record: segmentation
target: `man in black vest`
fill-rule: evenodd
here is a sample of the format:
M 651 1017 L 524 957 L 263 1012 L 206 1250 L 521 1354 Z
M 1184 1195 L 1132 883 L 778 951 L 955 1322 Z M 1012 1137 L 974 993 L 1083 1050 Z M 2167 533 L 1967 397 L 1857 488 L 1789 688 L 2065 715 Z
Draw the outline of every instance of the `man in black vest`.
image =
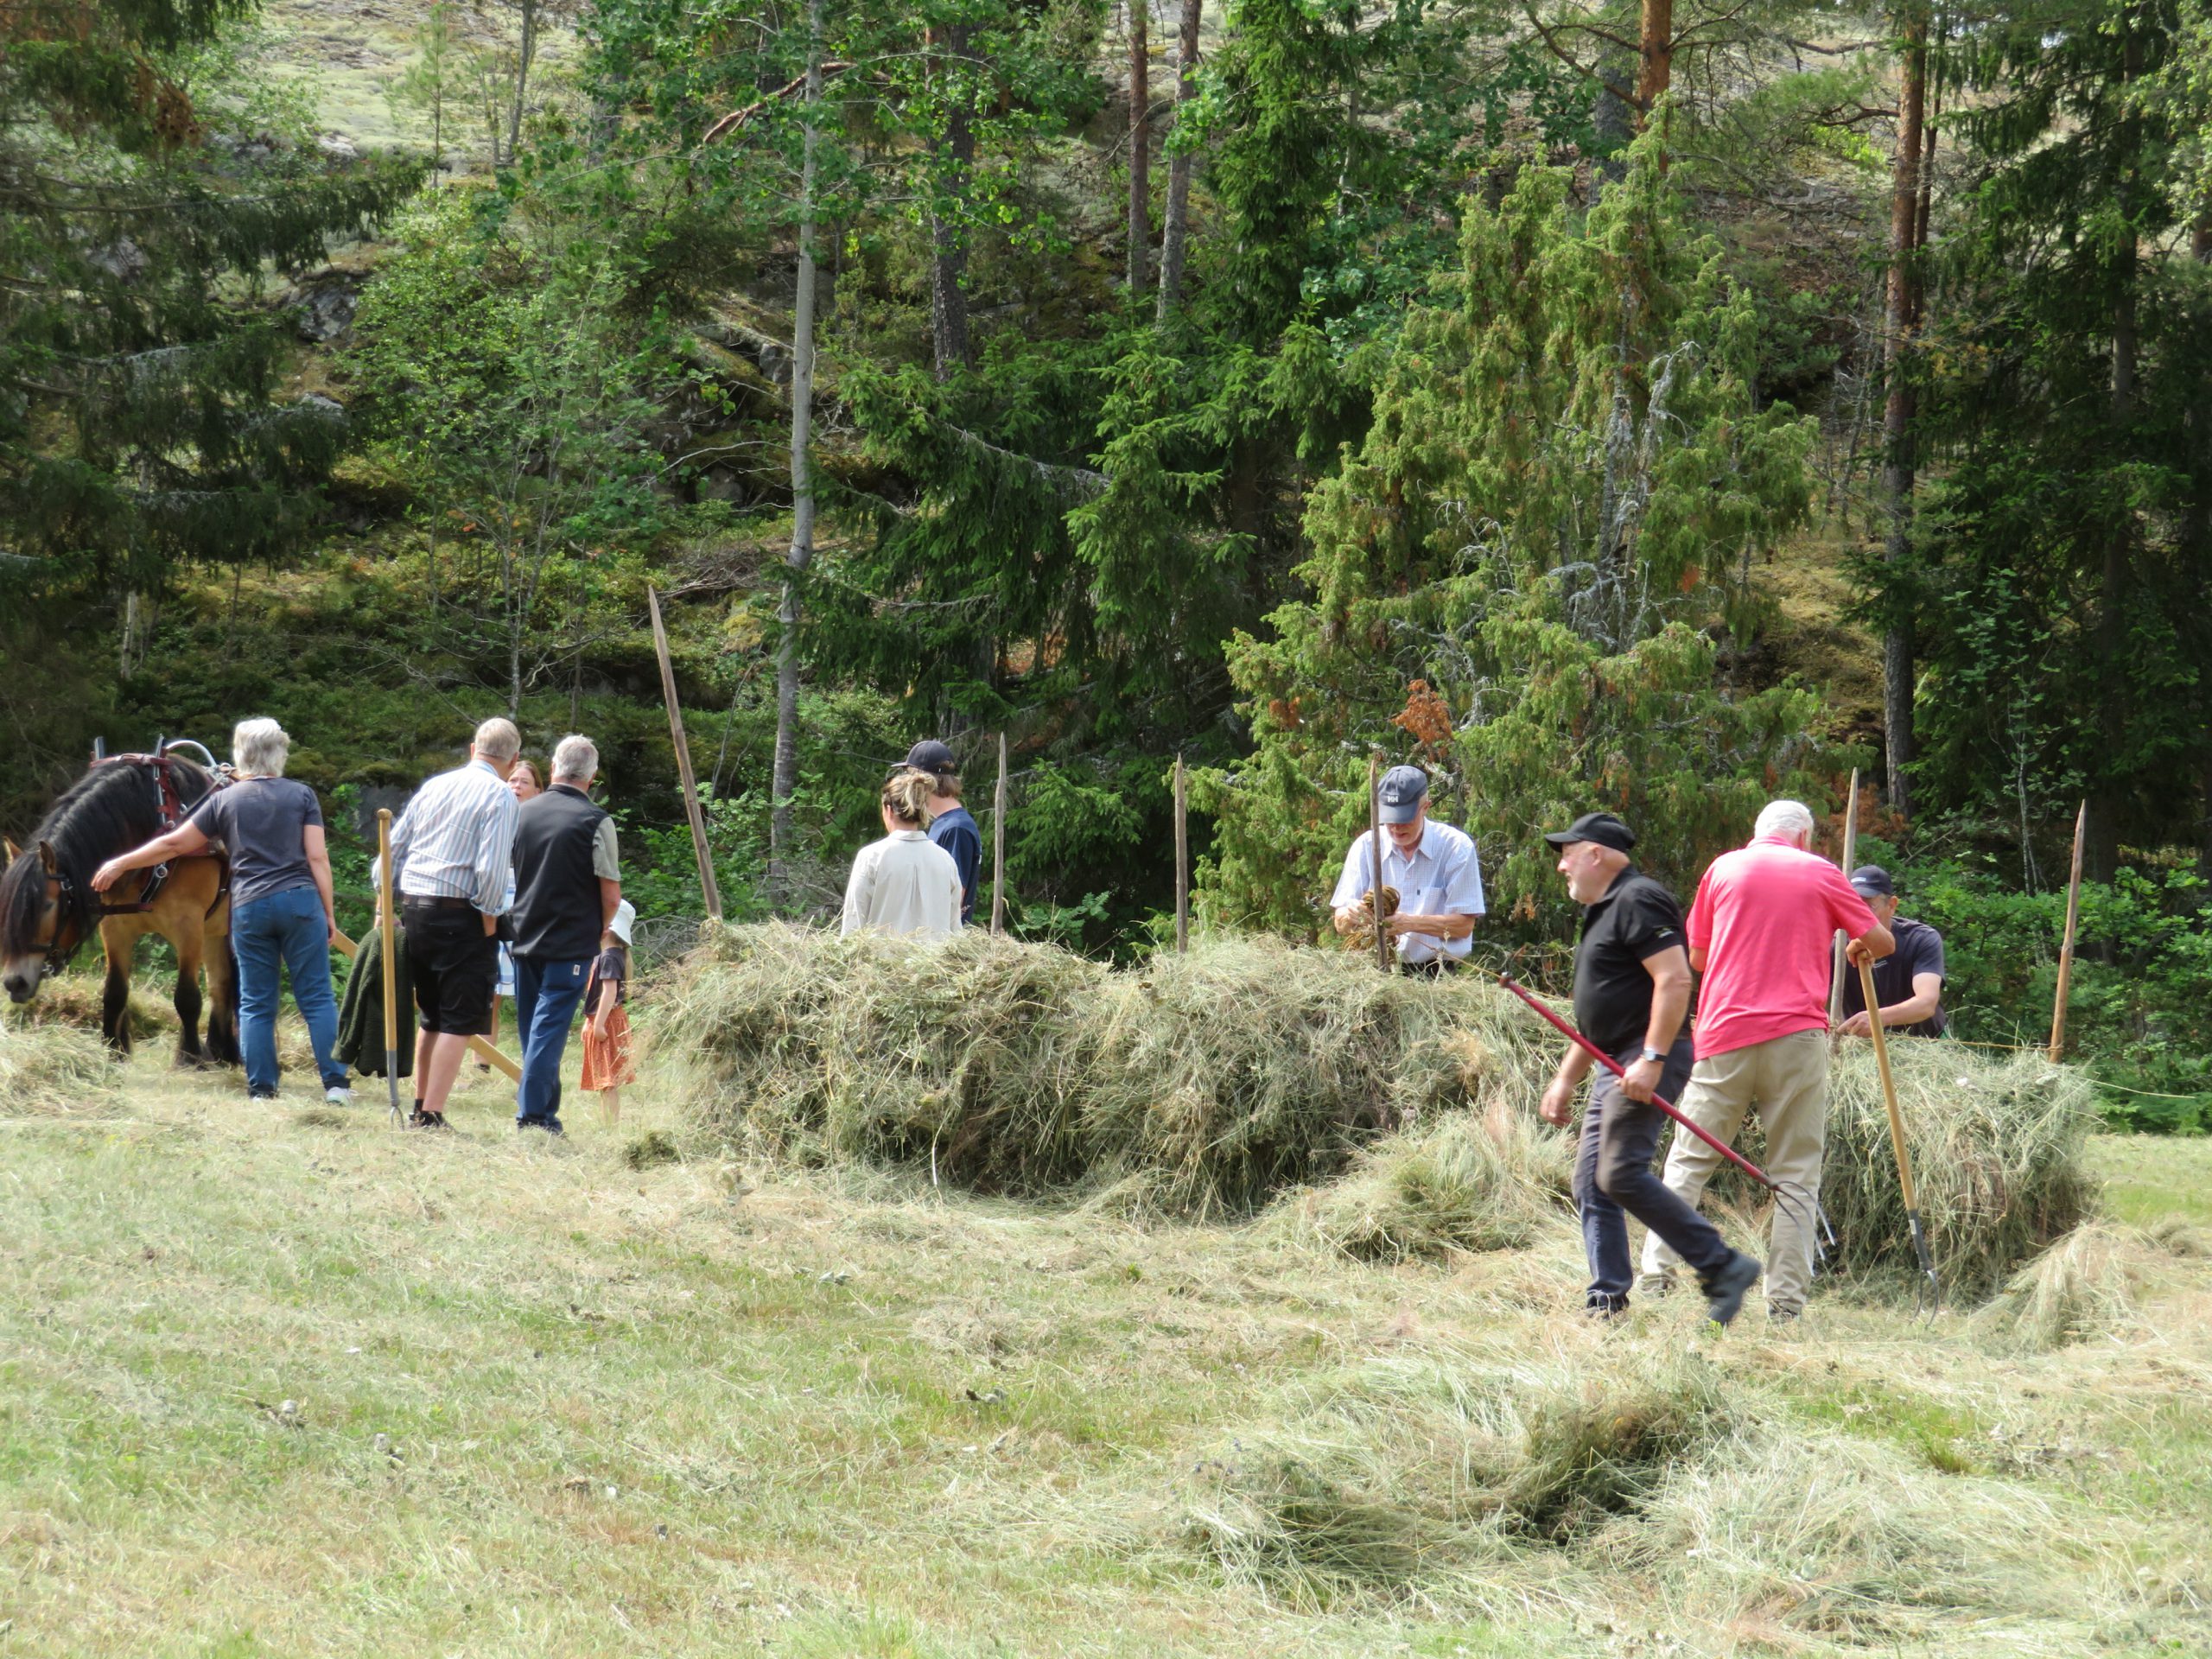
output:
M 515 968 L 515 1005 L 523 1051 L 517 1114 L 518 1127 L 562 1134 L 560 1070 L 571 1024 L 602 934 L 621 901 L 616 831 L 611 816 L 588 798 L 600 763 L 596 747 L 586 736 L 565 736 L 554 750 L 550 788 L 524 804 L 518 816 L 514 843 L 516 885 L 511 954 Z

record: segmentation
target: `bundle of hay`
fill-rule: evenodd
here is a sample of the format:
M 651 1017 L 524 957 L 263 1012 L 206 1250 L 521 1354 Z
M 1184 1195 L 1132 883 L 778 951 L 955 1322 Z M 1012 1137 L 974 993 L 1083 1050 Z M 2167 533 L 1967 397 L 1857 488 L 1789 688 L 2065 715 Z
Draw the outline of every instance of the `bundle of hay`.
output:
M 1395 887 L 1386 885 L 1379 889 L 1379 903 L 1362 902 L 1355 918 L 1340 936 L 1341 943 L 1349 950 L 1373 954 L 1376 948 L 1378 926 L 1396 915 L 1402 897 Z
M 52 1116 L 98 1115 L 112 1106 L 117 1092 L 116 1064 L 97 1035 L 65 1026 L 0 1027 L 0 1113 Z
M 1147 1207 L 1182 1213 L 1251 1211 L 1287 1188 L 1352 1176 L 1332 1192 L 1300 1197 L 1298 1225 L 1357 1256 L 1392 1259 L 1517 1243 L 1555 1205 L 1564 1177 L 1560 1138 L 1532 1127 L 1534 1106 L 1560 1051 L 1557 1036 L 1476 973 L 1440 981 L 1381 974 L 1360 958 L 1261 938 L 1218 940 L 1121 972 L 1059 950 L 968 932 L 939 944 L 765 925 L 722 931 L 689 958 L 660 1018 L 693 1053 L 689 1095 L 698 1127 L 746 1152 L 807 1159 L 860 1158 L 924 1165 L 940 1179 L 1014 1193 L 1135 1180 Z M 2090 1195 L 2079 1156 L 2094 1114 L 2079 1077 L 2030 1056 L 1994 1064 L 1955 1044 L 1899 1040 L 1892 1052 L 1924 1215 L 1947 1288 L 1958 1296 L 1985 1293 L 2082 1217 Z M 1914 1259 L 1871 1050 L 1846 1043 L 1834 1067 L 1824 1205 L 1840 1240 L 1829 1271 L 1864 1275 L 1910 1273 Z M 1758 1196 L 1723 1172 L 1713 1201 L 1755 1205 Z M 1744 1150 L 1763 1154 L 1755 1128 Z
M 1294 1236 L 1327 1246 L 1355 1259 L 1389 1262 L 1527 1246 L 1548 1221 L 1564 1225 L 1569 1205 L 1569 1162 L 1563 1137 L 1540 1130 L 1529 1115 L 1498 1112 L 1484 1116 L 1458 1112 L 1387 1138 L 1362 1151 L 1342 1179 L 1286 1200 L 1279 1213 Z
M 1033 1192 L 1141 1173 L 1153 1202 L 1185 1213 L 1252 1210 L 1281 1187 L 1334 1175 L 1359 1144 L 1440 1109 L 1516 1090 L 1541 1039 L 1480 984 L 1382 976 L 1358 960 L 1261 938 L 1217 942 L 1122 973 L 1056 949 L 969 932 L 937 944 L 770 926 L 728 930 L 692 956 L 662 1016 L 695 1049 L 688 1093 L 697 1124 L 719 1140 L 784 1156 L 863 1156 L 925 1164 L 944 1178 L 997 1191 Z
M 2015 1266 L 2075 1227 L 2090 1210 L 2094 1189 L 2082 1161 L 2082 1146 L 2097 1122 L 2092 1090 L 2080 1074 L 2027 1054 L 1993 1062 L 1957 1044 L 1898 1039 L 1889 1048 L 1921 1210 L 1936 1266 L 1948 1291 L 1958 1297 L 1986 1295 L 2001 1285 Z M 1869 1044 L 1847 1041 L 1832 1071 L 1827 1160 L 1821 1200 L 1840 1241 L 1840 1272 L 1885 1274 L 1912 1270 L 1915 1262 L 1881 1087 Z

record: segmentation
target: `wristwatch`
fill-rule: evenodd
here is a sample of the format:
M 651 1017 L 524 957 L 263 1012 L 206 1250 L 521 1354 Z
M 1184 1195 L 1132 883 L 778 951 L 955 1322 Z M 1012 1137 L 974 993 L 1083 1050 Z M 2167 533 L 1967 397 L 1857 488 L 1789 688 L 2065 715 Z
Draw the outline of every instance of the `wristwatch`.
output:
M 1647 1045 L 1642 1049 L 1640 1058 L 1643 1062 L 1663 1062 L 1667 1057 L 1665 1051 Z

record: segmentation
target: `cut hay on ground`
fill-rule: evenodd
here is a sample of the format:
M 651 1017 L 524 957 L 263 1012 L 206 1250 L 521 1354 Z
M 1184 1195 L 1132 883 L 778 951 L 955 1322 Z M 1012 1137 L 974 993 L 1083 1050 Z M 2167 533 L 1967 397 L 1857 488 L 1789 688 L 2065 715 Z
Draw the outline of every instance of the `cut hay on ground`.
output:
M 1534 1109 L 1560 1042 L 1508 995 L 1474 972 L 1441 982 L 1382 975 L 1359 958 L 1258 938 L 1219 940 L 1122 972 L 1057 949 L 967 933 L 940 945 L 764 925 L 721 931 L 686 961 L 659 1019 L 692 1055 L 685 1086 L 696 1128 L 745 1155 L 897 1162 L 983 1191 L 1036 1194 L 1087 1185 L 1128 1207 L 1186 1214 L 1251 1211 L 1291 1187 L 1339 1183 L 1296 1198 L 1294 1226 L 1353 1255 L 1386 1261 L 1521 1243 L 1563 1200 L 1568 1141 L 1536 1123 Z M 2081 1220 L 2089 1192 L 2078 1160 L 2094 1115 L 2076 1075 L 2028 1057 L 1995 1065 L 1955 1044 L 1899 1041 L 1895 1065 L 1926 1218 L 1947 1287 L 1961 1297 L 1995 1289 L 2013 1268 Z M 1847 1043 L 1835 1067 L 1824 1203 L 1840 1241 L 1828 1270 L 1849 1275 L 1907 1273 L 1913 1258 L 1871 1050 Z M 1716 1182 L 1720 1204 L 1753 1196 Z
M 99 1036 L 64 1026 L 12 1026 L 0 1027 L 0 1115 L 95 1116 L 113 1109 L 117 1095 L 117 1066 Z

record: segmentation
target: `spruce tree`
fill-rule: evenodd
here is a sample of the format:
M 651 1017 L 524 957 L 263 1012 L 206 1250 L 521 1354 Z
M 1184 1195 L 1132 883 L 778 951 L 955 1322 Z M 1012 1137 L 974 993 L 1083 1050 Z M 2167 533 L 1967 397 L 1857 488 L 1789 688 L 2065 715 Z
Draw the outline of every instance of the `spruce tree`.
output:
M 6 575 L 39 592 L 106 586 L 115 595 L 158 587 L 178 563 L 270 557 L 296 544 L 314 522 L 318 486 L 346 439 L 335 405 L 281 394 L 281 324 L 259 301 L 270 280 L 319 264 L 332 236 L 362 233 L 412 190 L 419 173 L 408 162 L 326 159 L 303 130 L 257 143 L 224 129 L 220 101 L 196 102 L 177 74 L 178 60 L 251 15 L 251 0 L 106 0 L 67 10 L 32 7 L 0 11 L 0 545 Z

